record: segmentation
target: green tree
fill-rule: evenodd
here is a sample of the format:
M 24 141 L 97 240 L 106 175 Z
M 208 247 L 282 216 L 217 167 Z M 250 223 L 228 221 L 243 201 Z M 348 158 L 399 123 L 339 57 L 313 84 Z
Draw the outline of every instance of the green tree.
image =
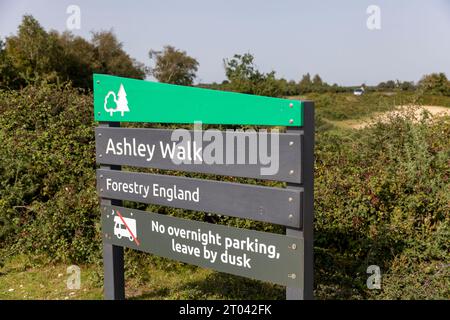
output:
M 419 81 L 418 85 L 424 92 L 432 94 L 450 96 L 450 83 L 445 74 L 443 73 L 433 73 L 428 75 L 423 76 L 421 80 Z
M 340 91 L 340 89 L 338 85 L 336 84 L 338 83 L 334 83 L 330 88 L 330 92 L 336 93 Z
M 5 51 L 8 59 L 20 77 L 26 82 L 35 81 L 43 78 L 50 81 L 55 80 L 60 72 L 62 61 L 60 60 L 62 49 L 55 34 L 48 34 L 42 27 L 36 19 L 29 15 L 23 17 L 21 25 L 19 26 L 17 35 L 6 38 Z
M 71 81 L 75 87 L 92 88 L 92 73 L 103 73 L 141 79 L 145 78 L 146 70 L 145 66 L 131 58 L 123 49 L 121 44 L 112 31 L 94 32 L 91 42 L 67 32 L 61 34 L 56 31 L 45 31 L 36 19 L 26 14 L 19 25 L 17 34 L 6 38 L 0 45 L 0 87 L 19 88 L 31 83 L 43 80 L 47 82 L 58 82 Z
M 254 57 L 250 53 L 246 53 L 242 55 L 236 54 L 230 59 L 224 59 L 223 64 L 224 62 L 225 74 L 229 83 L 227 87 L 231 90 L 238 92 L 251 94 L 255 94 L 256 90 L 256 84 L 261 81 L 263 77 L 254 64 Z
M 76 36 L 69 32 L 65 32 L 60 35 L 59 40 L 63 48 L 64 58 L 64 68 L 65 78 L 72 81 L 73 86 L 84 88 L 92 88 L 92 75 L 95 71 L 100 73 L 99 66 L 100 64 L 97 59 L 94 45 L 89 42 L 82 37 Z
M 312 84 L 311 77 L 309 73 L 308 73 L 304 75 L 303 74 L 301 81 L 300 79 L 299 85 L 300 93 L 302 94 L 306 93 L 311 92 L 312 88 Z
M 20 80 L 17 75 L 17 71 L 12 64 L 12 62 L 6 52 L 5 47 L 5 42 L 0 39 L 0 88 L 15 88 L 20 86 Z
M 179 50 L 171 46 L 165 46 L 163 51 L 150 50 L 149 55 L 150 59 L 155 61 L 153 69 L 151 67 L 149 73 L 161 82 L 182 85 L 192 85 L 194 80 L 195 79 L 199 64 L 197 60 L 189 55 L 184 51 Z
M 381 91 L 388 90 L 392 90 L 396 88 L 397 86 L 396 82 L 392 80 L 389 80 L 385 82 L 381 82 L 377 85 L 377 89 Z
M 274 71 L 267 73 L 263 73 L 259 71 L 254 63 L 254 56 L 248 52 L 242 55 L 236 54 L 230 59 L 224 59 L 224 63 L 225 73 L 229 83 L 223 89 L 244 93 L 277 97 L 283 95 L 282 81 L 276 79 Z
M 396 85 L 395 81 L 391 80 L 388 80 L 386 83 L 386 89 L 391 89 L 391 90 L 396 88 Z
M 321 78 L 318 74 L 316 74 L 313 79 L 312 82 L 313 86 L 317 87 L 321 87 L 323 84 L 323 82 Z
M 92 43 L 94 47 L 94 57 L 96 61 L 93 67 L 94 71 L 98 73 L 112 74 L 114 75 L 140 79 L 144 79 L 146 72 L 145 66 L 129 56 L 123 49 L 123 44 L 120 42 L 112 31 L 103 31 L 99 32 L 93 32 Z
M 316 92 L 321 92 L 319 93 L 325 92 L 329 90 L 329 85 L 321 79 L 321 77 L 317 74 L 313 77 L 312 84 L 312 90 Z
M 404 81 L 400 83 L 400 86 L 399 86 L 402 91 L 413 91 L 415 88 L 414 82 L 412 82 Z
M 245 80 L 256 81 L 261 80 L 263 75 L 258 71 L 254 63 L 254 57 L 251 53 L 246 53 L 242 55 L 236 54 L 230 59 L 224 59 L 224 65 L 226 77 L 231 81 L 236 80 Z
M 296 82 L 292 80 L 288 81 L 286 79 L 282 78 L 278 80 L 278 81 L 281 91 L 282 89 L 283 96 L 291 96 L 298 95 L 299 93 L 298 87 Z
M 386 89 L 386 82 L 380 82 L 377 86 L 377 90 L 381 91 Z

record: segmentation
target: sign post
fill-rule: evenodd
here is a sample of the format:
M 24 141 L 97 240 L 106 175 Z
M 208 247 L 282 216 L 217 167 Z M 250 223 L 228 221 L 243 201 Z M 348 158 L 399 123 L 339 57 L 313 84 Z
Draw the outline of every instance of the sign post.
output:
M 309 101 L 304 101 L 304 123 L 303 127 L 288 128 L 288 132 L 297 134 L 302 137 L 303 154 L 300 157 L 302 164 L 302 184 L 292 183 L 288 183 L 287 190 L 303 190 L 302 197 L 302 208 L 300 209 L 303 213 L 302 228 L 296 228 L 286 227 L 286 235 L 302 239 L 304 256 L 302 262 L 302 272 L 299 276 L 303 279 L 303 288 L 286 287 L 286 300 L 311 300 L 314 298 L 313 289 L 314 270 L 313 266 L 314 262 L 313 251 L 313 233 L 314 211 L 314 156 L 314 142 L 315 138 L 314 117 L 314 104 Z
M 123 247 L 104 242 L 103 243 L 103 253 L 104 275 L 104 297 L 108 300 L 124 300 L 125 298 L 124 262 L 124 252 Z M 100 203 L 102 206 L 107 205 L 122 205 L 122 200 L 101 198 Z M 105 123 L 101 122 L 99 127 L 120 127 L 120 122 L 107 122 Z M 102 165 L 100 169 L 121 170 L 121 166 L 115 165 L 106 166 Z M 96 137 L 97 140 L 97 135 L 102 134 L 97 132 Z
M 97 170 L 97 188 L 101 201 L 105 299 L 125 299 L 123 246 L 203 267 L 286 286 L 286 299 L 313 299 L 313 226 L 314 106 L 312 102 L 265 97 L 150 82 L 104 75 L 94 75 L 94 115 L 100 126 L 95 130 L 96 142 L 96 159 L 101 168 Z M 167 206 L 278 224 L 287 227 L 285 235 L 257 231 L 201 222 L 122 207 L 122 200 Z M 120 122 L 135 122 L 193 124 L 200 121 L 204 124 L 275 126 L 288 128 L 286 133 L 213 131 L 120 128 Z M 287 187 L 271 187 L 242 183 L 234 183 L 161 174 L 140 173 L 120 170 L 122 166 L 182 171 L 285 182 Z

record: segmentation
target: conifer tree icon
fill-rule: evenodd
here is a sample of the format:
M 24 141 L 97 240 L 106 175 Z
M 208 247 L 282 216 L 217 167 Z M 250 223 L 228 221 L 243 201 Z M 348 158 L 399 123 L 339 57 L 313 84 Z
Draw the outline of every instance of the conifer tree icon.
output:
M 118 98 L 116 103 L 117 105 L 116 111 L 120 111 L 121 112 L 121 116 L 124 116 L 124 112 L 129 112 L 128 102 L 126 96 L 126 92 L 122 84 L 121 83 L 117 96 Z
M 123 85 L 122 83 L 116 96 L 115 92 L 111 91 L 109 91 L 105 97 L 104 102 L 104 107 L 105 111 L 109 112 L 111 117 L 112 115 L 113 117 L 113 113 L 117 112 L 121 112 L 121 116 L 124 116 L 124 112 L 129 112 L 128 101 L 126 97 L 127 95 Z M 113 101 L 114 105 L 115 103 L 115 108 L 110 107 Z

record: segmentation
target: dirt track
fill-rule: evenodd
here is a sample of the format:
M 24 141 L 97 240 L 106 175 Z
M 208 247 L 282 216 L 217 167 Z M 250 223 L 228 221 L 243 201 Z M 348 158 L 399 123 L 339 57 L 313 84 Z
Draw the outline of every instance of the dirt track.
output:
M 359 129 L 364 128 L 373 124 L 373 123 L 381 121 L 384 122 L 388 121 L 391 117 L 396 115 L 401 114 L 407 109 L 414 108 L 415 110 L 415 116 L 419 119 L 423 109 L 427 110 L 433 116 L 450 116 L 450 108 L 443 107 L 439 106 L 414 106 L 409 105 L 405 106 L 398 106 L 395 111 L 390 111 L 383 113 L 379 113 L 372 116 L 370 118 L 357 120 L 343 121 L 340 123 L 349 128 Z

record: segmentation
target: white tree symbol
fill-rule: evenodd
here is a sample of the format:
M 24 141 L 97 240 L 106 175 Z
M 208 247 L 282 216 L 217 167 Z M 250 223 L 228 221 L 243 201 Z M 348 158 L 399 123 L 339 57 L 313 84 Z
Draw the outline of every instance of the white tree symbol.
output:
M 128 102 L 126 96 L 127 95 L 124 88 L 122 84 L 121 83 L 117 96 L 113 91 L 109 91 L 105 97 L 104 102 L 104 107 L 105 111 L 109 112 L 112 117 L 114 112 L 121 112 L 121 116 L 124 116 L 124 112 L 129 112 Z M 115 108 L 108 108 L 110 98 L 111 95 L 115 105 Z
M 121 116 L 124 116 L 124 112 L 129 112 L 128 102 L 126 96 L 126 92 L 122 84 L 121 83 L 117 96 L 118 98 L 116 102 L 117 106 L 117 107 L 115 110 L 116 112 L 119 111 L 121 112 Z
M 113 96 L 113 100 L 116 105 L 116 107 L 117 109 L 117 102 L 115 93 L 113 91 L 109 91 L 107 95 L 105 96 L 104 103 L 104 107 L 105 111 L 109 112 L 111 117 L 112 115 L 113 117 L 113 113 L 117 110 L 115 109 L 109 108 L 108 107 L 108 100 L 110 96 Z

